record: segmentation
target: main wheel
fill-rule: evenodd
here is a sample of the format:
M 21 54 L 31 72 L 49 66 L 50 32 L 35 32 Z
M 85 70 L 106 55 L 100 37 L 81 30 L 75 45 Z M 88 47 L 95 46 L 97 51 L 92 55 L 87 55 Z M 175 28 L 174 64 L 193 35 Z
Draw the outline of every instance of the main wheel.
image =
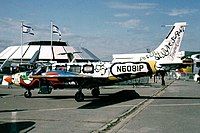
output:
M 84 101 L 84 94 L 80 91 L 78 91 L 75 95 L 75 100 L 78 102 Z
M 30 91 L 26 91 L 24 94 L 25 99 L 26 98 L 30 98 L 32 95 L 32 94 Z
M 100 94 L 100 90 L 97 88 L 93 88 L 95 89 L 92 89 L 91 93 L 93 97 L 98 97 Z

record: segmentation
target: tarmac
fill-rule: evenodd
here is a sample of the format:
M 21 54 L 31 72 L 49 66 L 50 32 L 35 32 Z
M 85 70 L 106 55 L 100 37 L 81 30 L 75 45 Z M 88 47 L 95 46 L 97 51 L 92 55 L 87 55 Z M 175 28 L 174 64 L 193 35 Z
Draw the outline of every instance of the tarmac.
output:
M 77 90 L 73 89 L 53 90 L 52 94 L 37 94 L 38 90 L 33 90 L 33 98 L 24 98 L 23 94 L 25 90 L 18 87 L 13 87 L 13 89 L 9 89 L 5 86 L 0 86 L 0 132 L 6 133 L 7 132 L 28 132 L 32 133 L 45 132 L 52 133 L 56 132 L 71 133 L 107 132 L 130 133 L 134 132 L 139 133 L 169 133 L 173 132 L 180 133 L 186 133 L 190 132 L 197 133 L 200 131 L 200 121 L 199 117 L 200 113 L 200 91 L 199 87 L 200 85 L 193 81 L 177 80 L 172 80 L 166 79 L 166 86 L 161 86 L 160 82 L 151 84 L 146 86 L 133 86 L 129 85 L 123 86 L 110 86 L 101 88 L 101 95 L 97 98 L 93 98 L 91 95 L 90 90 L 84 90 L 85 98 L 85 102 L 77 102 L 74 100 L 74 96 Z

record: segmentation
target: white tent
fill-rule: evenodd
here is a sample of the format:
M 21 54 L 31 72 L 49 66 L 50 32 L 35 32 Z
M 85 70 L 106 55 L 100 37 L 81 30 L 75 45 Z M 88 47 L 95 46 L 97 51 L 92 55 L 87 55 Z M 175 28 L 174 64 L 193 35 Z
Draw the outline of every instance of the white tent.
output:
M 89 61 L 97 61 L 100 59 L 98 58 L 88 50 L 85 48 L 78 48 L 80 49 L 75 48 L 64 42 L 54 41 L 53 40 L 52 46 L 50 41 L 37 41 L 35 42 L 31 42 L 24 44 L 21 48 L 20 44 L 19 46 L 10 46 L 8 47 L 0 53 L 0 61 L 1 65 L 5 60 L 10 60 L 16 62 L 20 62 L 21 60 L 21 56 L 23 62 L 27 62 L 31 60 L 33 58 L 37 51 L 39 51 L 37 58 L 37 61 L 50 61 L 65 62 L 69 62 L 70 60 L 69 54 L 73 55 L 74 59 L 78 62 Z

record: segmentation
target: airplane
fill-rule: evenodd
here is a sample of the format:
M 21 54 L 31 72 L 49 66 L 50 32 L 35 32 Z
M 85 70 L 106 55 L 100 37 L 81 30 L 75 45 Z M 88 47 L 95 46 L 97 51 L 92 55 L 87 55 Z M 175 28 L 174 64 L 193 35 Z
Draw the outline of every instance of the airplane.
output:
M 145 76 L 149 76 L 159 71 L 165 71 L 176 68 L 183 63 L 181 59 L 178 55 L 186 25 L 186 22 L 178 22 L 173 25 L 169 33 L 160 45 L 156 49 L 149 53 L 129 54 L 114 54 L 112 62 L 105 62 L 101 61 L 97 62 L 79 63 L 71 62 L 73 63 L 66 63 L 66 67 L 65 70 L 60 70 L 48 71 L 44 73 L 37 75 L 30 75 L 29 78 L 33 78 L 30 83 L 25 83 L 21 77 L 20 80 L 20 85 L 27 90 L 23 95 L 28 98 L 32 96 L 31 90 L 41 85 L 45 85 L 47 90 L 53 86 L 53 87 L 57 84 L 69 84 L 73 83 L 78 89 L 75 95 L 75 99 L 78 103 L 84 100 L 84 95 L 82 92 L 82 88 L 90 88 L 92 95 L 96 97 L 100 94 L 99 86 L 112 85 L 115 83 L 132 79 Z
M 52 86 L 55 90 L 58 86 L 62 85 L 71 86 L 78 88 L 78 90 L 76 94 L 75 95 L 75 100 L 79 102 L 84 100 L 84 94 L 82 93 L 82 89 L 84 88 L 88 88 L 92 90 L 91 92 L 94 97 L 98 97 L 100 93 L 99 88 L 99 86 L 103 86 L 112 85 L 115 83 L 139 77 L 150 75 L 153 73 L 150 65 L 146 62 L 129 62 L 123 63 L 101 62 L 92 62 L 88 63 L 66 63 L 66 68 L 63 72 L 63 70 L 58 70 L 48 71 L 40 75 L 32 75 L 29 77 L 33 79 L 29 84 L 24 82 L 24 81 L 21 77 L 20 80 L 20 86 L 24 87 L 27 91 L 23 95 L 28 98 L 32 96 L 31 91 L 35 88 L 39 87 L 43 87 L 47 90 L 51 89 Z
M 144 53 L 126 54 L 114 54 L 113 57 L 113 62 L 122 62 L 131 61 L 135 62 L 146 61 L 155 61 L 156 63 L 156 69 L 159 70 L 165 70 L 167 71 L 172 69 L 176 69 L 179 65 L 183 64 L 183 61 L 180 56 L 179 51 L 185 30 L 186 25 L 187 26 L 186 22 L 179 22 L 172 25 L 166 25 L 168 26 L 172 26 L 171 30 L 163 41 L 159 46 L 159 47 L 152 51 L 148 53 Z

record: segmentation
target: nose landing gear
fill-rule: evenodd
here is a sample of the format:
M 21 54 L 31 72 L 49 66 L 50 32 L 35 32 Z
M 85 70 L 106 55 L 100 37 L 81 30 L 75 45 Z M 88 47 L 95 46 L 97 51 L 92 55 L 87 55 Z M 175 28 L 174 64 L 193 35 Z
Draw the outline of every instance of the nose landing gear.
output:
M 24 94 L 25 99 L 26 98 L 30 98 L 32 95 L 31 91 L 26 91 Z

